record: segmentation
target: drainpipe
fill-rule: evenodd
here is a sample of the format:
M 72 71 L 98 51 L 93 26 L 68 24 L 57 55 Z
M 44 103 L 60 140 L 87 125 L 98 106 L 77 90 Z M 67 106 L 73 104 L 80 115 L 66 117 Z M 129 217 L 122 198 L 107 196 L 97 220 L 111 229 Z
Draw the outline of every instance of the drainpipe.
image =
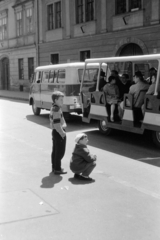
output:
M 39 10 L 38 12 L 39 6 L 39 1 L 38 3 L 39 0 L 34 1 L 36 2 L 35 6 L 36 10 L 36 25 L 35 23 L 36 31 L 36 67 L 40 66 L 39 65 Z

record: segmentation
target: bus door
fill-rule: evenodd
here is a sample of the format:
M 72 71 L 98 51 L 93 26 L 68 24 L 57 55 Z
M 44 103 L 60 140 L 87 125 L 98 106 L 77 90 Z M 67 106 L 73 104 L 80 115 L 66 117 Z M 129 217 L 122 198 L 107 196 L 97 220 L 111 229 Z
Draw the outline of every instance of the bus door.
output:
M 32 85 L 30 91 L 33 97 L 35 106 L 39 108 L 41 107 L 41 81 L 42 73 L 43 72 L 39 71 L 35 73 L 35 77 Z
M 88 68 L 90 67 L 86 68 L 84 73 L 83 80 L 81 86 L 81 93 L 82 105 L 83 121 L 89 122 L 91 117 L 93 117 L 99 119 L 99 116 L 102 114 L 106 116 L 107 116 L 106 108 L 105 106 L 105 102 L 104 93 L 99 91 L 99 80 L 98 80 L 100 77 L 100 68 L 97 67 L 93 68 Z M 101 109 L 101 105 L 102 107 L 104 109 Z

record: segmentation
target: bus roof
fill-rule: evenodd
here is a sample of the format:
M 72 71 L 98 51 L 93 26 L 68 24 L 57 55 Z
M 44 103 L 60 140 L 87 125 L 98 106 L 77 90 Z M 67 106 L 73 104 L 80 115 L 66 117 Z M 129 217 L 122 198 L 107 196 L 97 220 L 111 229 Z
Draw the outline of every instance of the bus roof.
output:
M 141 61 L 147 60 L 145 61 L 150 60 L 156 60 L 156 59 L 160 61 L 160 54 L 152 54 L 148 55 L 143 55 L 129 56 L 115 57 L 99 58 L 86 59 L 85 62 L 85 63 L 89 64 L 87 63 L 101 63 L 108 62 L 106 63 L 113 62 L 119 62 L 134 61 L 139 61 L 143 60 Z
M 78 67 L 84 67 L 85 63 L 86 62 L 71 62 L 73 63 L 68 63 L 56 64 L 52 65 L 52 64 L 44 66 L 40 66 L 35 69 L 36 71 L 40 71 L 41 69 L 41 71 L 54 69 L 57 68 L 63 68 Z M 92 64 L 92 63 L 88 65 L 93 66 L 98 66 L 98 64 L 96 63 Z

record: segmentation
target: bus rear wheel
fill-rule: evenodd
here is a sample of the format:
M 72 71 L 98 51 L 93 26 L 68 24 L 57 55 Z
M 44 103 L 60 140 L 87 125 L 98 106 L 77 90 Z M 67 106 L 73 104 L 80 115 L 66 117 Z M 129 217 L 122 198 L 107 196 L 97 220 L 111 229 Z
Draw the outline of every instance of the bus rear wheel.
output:
M 36 116 L 40 115 L 41 109 L 37 107 L 36 106 L 34 100 L 33 100 L 32 104 L 32 108 L 34 115 L 38 115 Z
M 160 148 L 160 131 L 153 131 L 152 134 L 152 138 L 155 145 Z
M 111 128 L 108 128 L 105 120 L 99 120 L 98 127 L 101 133 L 102 133 L 108 136 L 109 135 L 111 134 L 112 130 Z

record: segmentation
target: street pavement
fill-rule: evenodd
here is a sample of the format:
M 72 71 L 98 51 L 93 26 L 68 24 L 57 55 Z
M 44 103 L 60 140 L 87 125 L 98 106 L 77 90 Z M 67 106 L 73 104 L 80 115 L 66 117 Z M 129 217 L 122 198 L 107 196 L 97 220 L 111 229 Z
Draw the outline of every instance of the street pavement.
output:
M 48 239 L 59 240 L 117 240 L 121 239 L 126 240 L 160 240 L 160 186 L 159 182 L 160 176 L 160 152 L 152 145 L 150 140 L 145 137 L 133 134 L 117 132 L 110 137 L 103 136 L 97 131 L 95 121 L 88 125 L 81 122 L 81 120 L 78 116 L 74 116 L 68 123 L 67 134 L 67 144 L 66 153 L 61 165 L 69 172 L 65 175 L 57 176 L 51 173 L 50 155 L 51 151 L 51 131 L 49 127 L 48 112 L 44 111 L 40 116 L 34 116 L 31 108 L 26 101 L 21 101 L 0 98 L 0 105 L 0 177 L 0 240 L 44 240 Z M 89 148 L 92 153 L 96 154 L 98 158 L 96 167 L 91 175 L 96 181 L 92 183 L 85 183 L 75 180 L 72 173 L 69 168 L 69 162 L 74 144 L 74 138 L 78 132 L 86 132 L 89 138 Z

